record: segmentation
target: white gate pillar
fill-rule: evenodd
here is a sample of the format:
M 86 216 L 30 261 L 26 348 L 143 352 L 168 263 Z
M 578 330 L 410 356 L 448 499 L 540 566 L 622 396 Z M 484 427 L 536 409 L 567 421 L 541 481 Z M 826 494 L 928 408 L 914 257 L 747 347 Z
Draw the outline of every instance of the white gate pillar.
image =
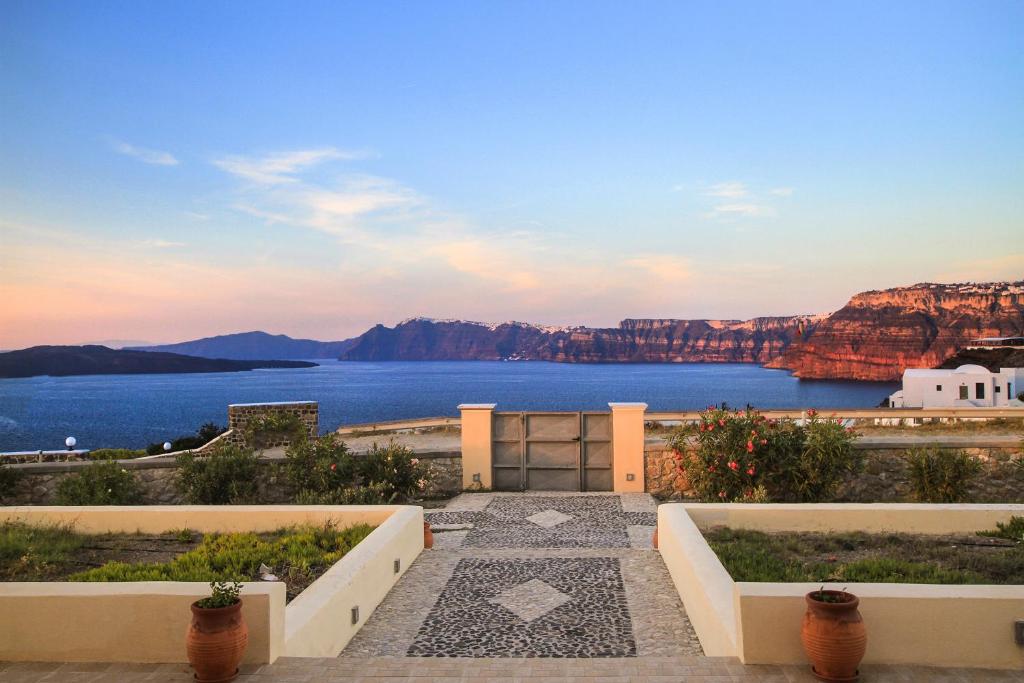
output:
M 613 491 L 618 492 L 645 492 L 644 429 L 646 403 L 609 403 L 612 413 L 613 484 Z
M 492 417 L 496 404 L 460 404 L 458 408 L 461 414 L 461 448 L 464 489 L 492 488 Z

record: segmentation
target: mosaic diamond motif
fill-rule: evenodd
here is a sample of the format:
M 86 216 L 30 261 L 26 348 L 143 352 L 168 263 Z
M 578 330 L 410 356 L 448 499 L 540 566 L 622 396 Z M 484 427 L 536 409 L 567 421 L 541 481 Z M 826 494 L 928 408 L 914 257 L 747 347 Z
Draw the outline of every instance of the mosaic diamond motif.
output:
M 487 601 L 501 606 L 516 614 L 523 621 L 530 622 L 544 615 L 568 601 L 572 598 L 538 579 L 532 579 L 504 592 L 494 598 Z
M 572 517 L 552 509 L 548 509 L 526 517 L 527 520 L 544 528 L 551 528 L 572 519 Z
M 619 559 L 610 557 L 520 559 L 466 558 L 460 560 L 441 594 L 422 623 L 406 654 L 413 657 L 635 657 L 637 650 Z

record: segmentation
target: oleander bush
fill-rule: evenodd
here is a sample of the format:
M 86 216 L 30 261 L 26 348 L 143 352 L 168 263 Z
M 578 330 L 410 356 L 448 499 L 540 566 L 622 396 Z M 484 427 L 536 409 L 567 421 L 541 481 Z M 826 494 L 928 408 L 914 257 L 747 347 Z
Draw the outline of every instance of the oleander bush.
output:
M 361 486 L 371 487 L 376 486 L 382 488 L 389 500 L 397 498 L 407 499 L 423 491 L 426 487 L 425 468 L 408 447 L 392 442 L 383 445 L 373 444 L 369 452 L 363 457 L 357 459 L 357 472 Z
M 329 498 L 339 491 L 351 486 L 356 474 L 355 461 L 346 444 L 333 433 L 318 439 L 303 439 L 292 443 L 285 451 L 286 460 L 283 466 L 288 482 L 295 492 L 310 499 L 318 497 Z
M 197 455 L 187 451 L 176 456 L 178 489 L 190 504 L 237 504 L 257 502 L 259 465 L 259 457 L 251 450 L 231 444 L 215 445 L 208 454 Z
M 908 454 L 908 472 L 913 500 L 929 503 L 952 503 L 963 502 L 968 499 L 968 492 L 973 480 L 982 472 L 982 464 L 978 459 L 962 450 L 941 449 L 930 447 L 912 448 Z
M 64 478 L 59 482 L 56 492 L 56 505 L 131 505 L 140 503 L 142 499 L 142 488 L 133 474 L 113 461 L 104 460 L 91 463 L 79 471 Z
M 680 427 L 668 440 L 678 467 L 701 500 L 728 502 L 819 502 L 831 498 L 845 477 L 863 469 L 863 456 L 852 447 L 856 435 L 838 420 L 821 417 L 815 410 L 808 410 L 805 425 L 789 420 L 768 420 L 752 407 L 740 412 L 711 407 L 701 414 L 699 424 Z

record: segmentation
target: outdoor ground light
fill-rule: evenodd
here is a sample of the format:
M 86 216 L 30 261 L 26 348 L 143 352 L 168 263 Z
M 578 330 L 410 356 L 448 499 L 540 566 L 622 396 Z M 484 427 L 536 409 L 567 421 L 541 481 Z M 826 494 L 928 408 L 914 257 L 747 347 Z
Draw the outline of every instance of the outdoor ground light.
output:
M 166 452 L 170 451 L 173 445 L 169 442 L 164 442 L 163 446 L 163 450 Z
M 70 436 L 66 438 L 65 443 L 68 451 L 73 450 L 77 442 L 74 436 Z

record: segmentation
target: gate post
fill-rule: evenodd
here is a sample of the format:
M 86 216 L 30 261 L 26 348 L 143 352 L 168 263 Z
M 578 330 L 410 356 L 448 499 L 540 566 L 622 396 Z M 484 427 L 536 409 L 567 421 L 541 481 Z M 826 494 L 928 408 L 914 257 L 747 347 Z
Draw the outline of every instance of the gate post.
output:
M 647 403 L 612 403 L 608 404 L 612 412 L 613 487 L 613 492 L 645 492 L 644 435 L 644 416 Z
M 492 416 L 496 404 L 460 404 L 458 408 L 461 414 L 461 443 L 463 482 L 463 489 L 485 488 L 492 489 Z

